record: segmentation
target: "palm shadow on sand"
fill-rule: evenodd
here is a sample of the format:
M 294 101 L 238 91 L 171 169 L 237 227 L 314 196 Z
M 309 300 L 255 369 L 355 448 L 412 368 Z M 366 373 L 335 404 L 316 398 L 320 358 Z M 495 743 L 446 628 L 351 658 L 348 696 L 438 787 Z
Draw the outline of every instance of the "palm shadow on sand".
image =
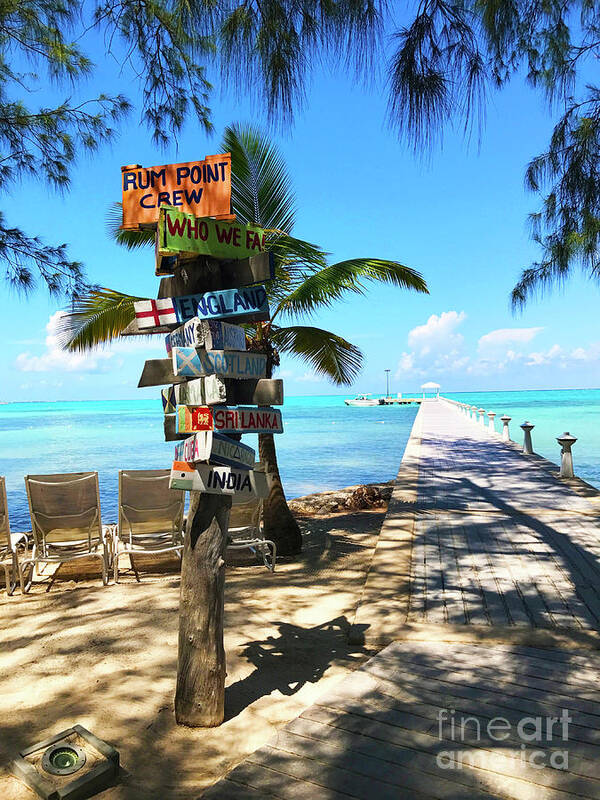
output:
M 357 664 L 362 663 L 368 652 L 364 647 L 348 644 L 350 624 L 344 615 L 320 625 L 306 628 L 285 622 L 277 622 L 279 636 L 270 636 L 263 640 L 253 641 L 246 645 L 242 654 L 256 668 L 251 674 L 226 688 L 225 697 L 225 721 L 234 718 L 245 708 L 260 698 L 276 691 L 288 696 L 295 694 L 307 683 L 316 683 L 334 661 L 344 661 Z

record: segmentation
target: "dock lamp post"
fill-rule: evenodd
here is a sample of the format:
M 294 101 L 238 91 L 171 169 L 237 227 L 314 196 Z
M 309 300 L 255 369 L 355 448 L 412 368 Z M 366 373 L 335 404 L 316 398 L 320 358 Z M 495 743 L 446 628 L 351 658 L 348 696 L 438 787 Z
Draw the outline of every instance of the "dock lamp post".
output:
M 390 369 L 385 369 L 386 377 L 386 399 L 389 398 L 389 377 Z
M 531 431 L 535 426 L 528 421 L 527 421 L 520 425 L 520 426 L 524 433 L 524 437 L 523 454 L 533 454 L 532 440 L 531 435 Z
M 560 478 L 573 478 L 574 476 L 572 452 L 571 451 L 572 445 L 578 440 L 568 432 L 564 432 L 561 436 L 557 437 L 557 441 L 561 446 L 561 459 Z

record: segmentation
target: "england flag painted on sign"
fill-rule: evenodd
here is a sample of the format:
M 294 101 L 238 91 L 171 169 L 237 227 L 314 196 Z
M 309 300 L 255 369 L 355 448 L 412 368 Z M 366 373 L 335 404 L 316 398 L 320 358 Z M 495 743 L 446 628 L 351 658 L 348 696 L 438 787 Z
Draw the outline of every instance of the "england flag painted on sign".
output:
M 177 324 L 178 322 L 172 299 L 168 299 L 149 300 L 139 301 L 134 303 L 134 309 L 139 329 L 157 327 L 162 325 Z

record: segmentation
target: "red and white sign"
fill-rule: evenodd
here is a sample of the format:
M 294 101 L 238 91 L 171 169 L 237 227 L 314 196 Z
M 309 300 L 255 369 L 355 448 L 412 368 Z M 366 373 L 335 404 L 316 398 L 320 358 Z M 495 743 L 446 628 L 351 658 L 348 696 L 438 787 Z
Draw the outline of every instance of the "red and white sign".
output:
M 193 433 L 198 431 L 213 430 L 225 433 L 283 433 L 281 412 L 271 407 L 237 407 L 215 406 L 210 408 L 205 406 L 182 406 L 177 407 L 177 432 L 182 433 Z
M 179 324 L 171 298 L 165 299 L 139 301 L 134 303 L 135 314 L 139 329 L 151 328 L 162 325 L 175 324 Z

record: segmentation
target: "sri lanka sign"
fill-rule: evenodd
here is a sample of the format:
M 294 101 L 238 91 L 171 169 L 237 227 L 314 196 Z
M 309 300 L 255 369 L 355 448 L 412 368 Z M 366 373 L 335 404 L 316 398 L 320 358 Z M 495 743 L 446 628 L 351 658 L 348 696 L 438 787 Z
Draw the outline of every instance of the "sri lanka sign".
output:
M 177 433 L 194 433 L 199 431 L 216 430 L 225 433 L 283 433 L 282 416 L 279 410 L 269 407 L 235 407 L 217 406 L 213 407 L 193 406 L 177 406 Z
M 231 218 L 231 153 L 208 156 L 202 161 L 165 165 L 146 168 L 136 165 L 122 166 L 122 195 L 123 217 L 122 229 L 130 229 L 155 225 L 159 219 L 159 206 L 167 205 L 200 217 L 220 217 Z
M 199 218 L 168 206 L 160 208 L 158 224 L 156 250 L 158 257 L 173 256 L 182 253 L 209 255 L 217 258 L 238 260 L 255 255 L 265 249 L 265 231 L 259 227 L 227 222 L 221 222 L 208 218 Z

